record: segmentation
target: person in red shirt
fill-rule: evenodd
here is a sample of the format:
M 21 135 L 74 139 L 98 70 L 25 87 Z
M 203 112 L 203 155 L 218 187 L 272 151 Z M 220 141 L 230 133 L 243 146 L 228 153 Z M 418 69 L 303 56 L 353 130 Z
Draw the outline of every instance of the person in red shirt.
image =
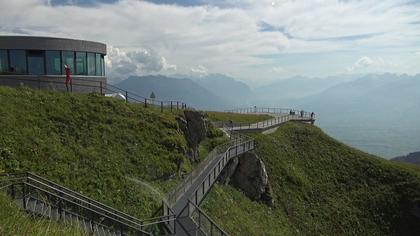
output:
M 71 81 L 70 70 L 69 66 L 66 63 L 64 66 L 66 77 L 65 84 L 68 92 L 69 90 L 69 86 L 68 86 L 70 82 L 70 86 L 71 85 Z

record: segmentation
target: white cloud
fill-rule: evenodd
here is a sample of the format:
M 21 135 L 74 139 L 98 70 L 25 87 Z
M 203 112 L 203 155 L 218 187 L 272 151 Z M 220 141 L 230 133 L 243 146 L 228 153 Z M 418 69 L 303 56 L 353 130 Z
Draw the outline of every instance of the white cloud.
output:
M 197 65 L 199 66 L 190 69 L 191 73 L 191 74 L 199 76 L 204 76 L 208 74 L 208 70 L 205 66 L 201 65 Z
M 140 49 L 138 48 L 134 50 L 124 50 L 116 47 L 108 46 L 108 55 L 106 60 L 106 64 L 111 78 L 119 79 L 123 79 L 129 76 L 136 75 L 140 75 L 163 72 L 168 71 L 173 71 L 177 69 L 177 66 L 169 63 L 166 58 L 157 54 L 154 50 L 150 49 Z
M 372 58 L 366 56 L 359 58 L 353 65 L 346 69 L 350 72 L 360 69 L 364 69 L 374 64 L 375 63 Z
M 364 57 L 359 58 L 353 65 L 347 68 L 347 72 L 352 72 L 357 70 L 368 71 L 370 70 L 375 72 L 384 71 L 382 72 L 392 71 L 392 69 L 394 69 L 399 66 L 399 64 L 389 60 L 385 60 L 384 58 L 378 56 L 374 57 L 362 56 Z
M 407 5 L 404 0 L 347 1 L 331 0 L 298 1 L 292 0 L 264 0 L 226 1 L 228 7 L 237 4 L 237 8 L 223 8 L 208 6 L 184 7 L 173 5 L 157 5 L 143 1 L 121 0 L 114 4 L 100 4 L 94 7 L 62 6 L 50 6 L 47 0 L 0 0 L 0 34 L 22 34 L 77 38 L 104 42 L 110 45 L 114 45 L 120 50 L 119 54 L 109 50 L 109 73 L 135 73 L 165 73 L 175 69 L 180 73 L 189 73 L 199 65 L 205 65 L 208 72 L 217 72 L 235 75 L 250 80 L 255 79 L 258 73 L 258 80 L 277 76 L 268 69 L 258 69 L 254 65 L 263 64 L 276 64 L 276 60 L 269 57 L 278 55 L 358 51 L 362 54 L 367 54 L 366 49 L 379 48 L 382 52 L 397 46 L 415 51 L 410 45 L 416 45 L 420 40 L 418 25 L 411 23 L 420 21 L 419 5 Z M 260 22 L 265 22 L 274 28 L 270 30 L 261 31 Z M 305 74 L 305 64 L 299 62 L 301 68 L 296 69 Z M 326 73 L 335 69 L 328 65 L 323 69 Z M 317 64 L 317 60 L 307 64 Z M 360 63 L 370 63 L 366 61 Z
M 418 51 L 414 53 L 417 55 L 420 55 L 420 51 Z
M 373 64 L 373 60 L 370 58 L 366 56 L 364 57 L 363 57 L 357 60 L 355 64 L 355 67 L 365 67 L 369 66 Z
M 272 72 L 280 74 L 288 72 L 287 71 L 287 70 L 280 66 L 276 66 L 271 68 Z

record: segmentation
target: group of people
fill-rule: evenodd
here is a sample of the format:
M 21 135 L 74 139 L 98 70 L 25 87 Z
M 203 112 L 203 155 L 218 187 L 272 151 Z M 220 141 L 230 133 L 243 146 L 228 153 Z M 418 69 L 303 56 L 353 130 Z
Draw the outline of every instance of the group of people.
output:
M 305 112 L 302 110 L 300 112 L 300 117 L 304 117 Z M 314 119 L 315 113 L 313 112 L 312 111 L 310 115 L 311 119 Z M 289 114 L 291 115 L 295 115 L 295 111 L 291 110 L 290 110 Z

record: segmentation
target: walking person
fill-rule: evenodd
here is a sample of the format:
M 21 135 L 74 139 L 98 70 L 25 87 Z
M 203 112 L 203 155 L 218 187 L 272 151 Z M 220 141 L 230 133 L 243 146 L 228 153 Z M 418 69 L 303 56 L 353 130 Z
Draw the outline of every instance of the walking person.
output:
M 68 65 L 66 63 L 64 66 L 66 78 L 65 82 L 66 88 L 68 93 L 69 91 L 69 83 L 71 87 L 71 71 Z

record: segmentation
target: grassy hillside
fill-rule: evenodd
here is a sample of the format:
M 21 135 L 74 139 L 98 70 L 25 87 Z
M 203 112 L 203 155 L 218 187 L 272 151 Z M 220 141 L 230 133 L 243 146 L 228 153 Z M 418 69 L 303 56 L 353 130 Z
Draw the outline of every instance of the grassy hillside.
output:
M 61 225 L 55 222 L 50 221 L 41 219 L 35 219 L 24 213 L 12 202 L 10 198 L 1 193 L 0 194 L 0 235 L 6 236 L 17 235 L 21 235 L 42 236 L 46 235 L 55 236 L 79 236 L 86 235 L 84 232 L 77 228 L 66 226 Z
M 208 111 L 204 113 L 208 119 L 212 121 L 231 121 L 235 123 L 255 123 L 273 118 L 272 116 L 268 115 L 245 114 L 234 113 L 224 112 L 220 112 Z
M 150 218 L 160 205 L 163 194 L 176 184 L 177 160 L 183 160 L 182 171 L 188 171 L 191 167 L 183 154 L 187 148 L 185 139 L 177 124 L 174 114 L 145 108 L 141 106 L 93 94 L 72 94 L 0 87 L 0 172 L 32 171 L 84 194 L 140 218 Z
M 272 188 L 275 204 L 273 208 L 250 200 L 231 186 L 216 186 L 208 196 L 203 206 L 211 217 L 232 235 L 391 235 L 420 235 L 420 219 L 414 217 L 415 204 L 420 205 L 420 171 L 414 167 L 396 164 L 348 147 L 325 135 L 321 130 L 314 126 L 296 123 L 287 123 L 279 128 L 275 133 L 269 135 L 255 134 L 257 142 L 257 153 L 265 163 Z

